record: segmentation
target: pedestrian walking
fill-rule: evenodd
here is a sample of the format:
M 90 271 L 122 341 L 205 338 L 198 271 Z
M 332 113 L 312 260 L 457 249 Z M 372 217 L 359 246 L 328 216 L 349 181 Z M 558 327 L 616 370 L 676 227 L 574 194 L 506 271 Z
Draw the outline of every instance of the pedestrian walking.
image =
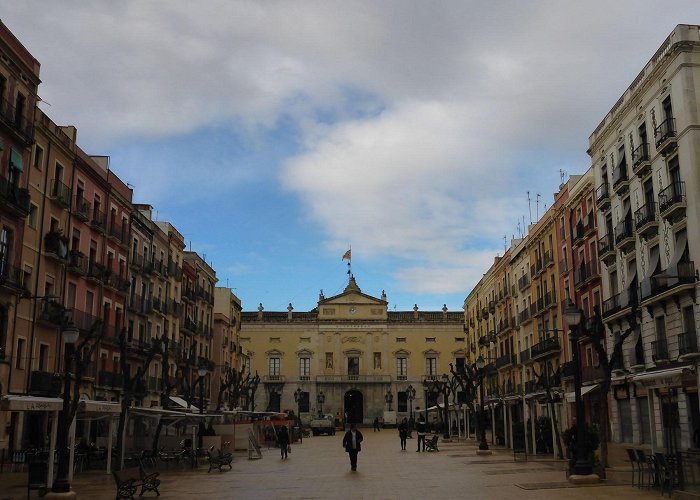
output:
M 287 426 L 281 426 L 278 431 L 277 440 L 280 448 L 281 454 L 281 459 L 287 459 L 288 457 L 289 442 L 290 442 Z
M 419 452 L 421 451 L 421 442 L 422 444 L 422 451 L 425 452 L 425 439 L 426 435 L 427 425 L 424 419 L 423 415 L 420 415 L 417 423 L 416 428 L 418 439 L 417 441 L 418 447 L 416 451 Z
M 405 417 L 401 422 L 398 427 L 399 434 L 401 446 L 402 451 L 406 451 L 406 444 L 408 432 L 408 423 Z
M 361 432 L 355 428 L 355 424 L 351 422 L 349 429 L 344 436 L 343 441 L 343 446 L 349 455 L 352 472 L 357 470 L 357 458 L 358 454 L 361 450 L 361 442 L 364 440 Z
M 373 432 L 376 432 L 380 430 L 379 425 L 379 417 L 375 417 L 374 422 L 374 428 Z

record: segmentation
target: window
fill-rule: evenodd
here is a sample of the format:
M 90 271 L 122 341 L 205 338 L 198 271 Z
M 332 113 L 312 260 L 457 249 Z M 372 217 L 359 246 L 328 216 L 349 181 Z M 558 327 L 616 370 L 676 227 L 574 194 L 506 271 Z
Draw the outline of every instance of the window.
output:
M 374 352 L 374 369 L 377 370 L 381 370 L 382 368 L 382 359 L 381 352 Z
M 455 341 L 456 343 L 465 342 L 465 338 L 463 337 L 455 337 Z
M 396 359 L 397 369 L 397 378 L 400 380 L 406 380 L 407 374 L 407 358 L 403 357 L 401 357 Z
M 30 228 L 35 229 L 36 229 L 37 218 L 38 208 L 34 203 L 30 203 L 29 211 L 28 216 L 27 223 Z
M 32 277 L 33 268 L 29 265 L 24 264 L 22 279 L 22 284 L 27 291 L 31 293 L 33 288 L 32 285 L 32 281 L 31 277 Z
M 41 170 L 42 166 L 43 158 L 43 149 L 41 146 L 37 145 L 35 146 L 34 159 L 34 164 L 33 162 L 34 167 L 40 170 Z
M 306 357 L 302 357 L 304 358 L 299 358 L 299 375 L 302 380 L 309 380 L 310 376 L 310 358 Z
M 268 374 L 272 377 L 276 377 L 280 375 L 280 361 L 281 361 L 279 357 L 272 357 L 268 359 Z
M 39 349 L 38 367 L 36 368 L 40 371 L 48 371 L 49 346 L 46 344 L 40 344 Z
M 437 359 L 433 357 L 430 357 L 426 358 L 426 375 L 431 376 L 433 376 L 437 375 Z
M 54 297 L 54 277 L 50 275 L 47 274 L 45 277 L 44 294 L 45 297 L 49 298 Z
M 455 359 L 455 366 L 457 371 L 463 371 L 465 368 L 465 358 L 461 358 L 461 357 Z
M 426 337 L 425 341 L 428 343 L 434 343 L 436 340 L 436 338 L 434 337 Z
M 350 375 L 359 375 L 359 364 L 360 362 L 359 357 L 353 356 L 351 356 L 347 358 L 347 374 Z
M 26 342 L 24 338 L 18 338 L 17 340 L 15 356 L 15 369 L 22 369 L 24 366 L 24 354 Z
M 405 392 L 398 392 L 397 405 L 397 411 L 400 412 L 407 412 L 408 410 L 408 402 L 407 393 Z
M 300 393 L 298 401 L 297 401 L 299 413 L 306 412 L 307 414 L 310 410 L 309 400 L 310 402 L 309 392 L 304 391 Z
M 396 340 L 396 342 L 404 343 L 406 342 L 406 338 L 404 337 L 397 337 Z

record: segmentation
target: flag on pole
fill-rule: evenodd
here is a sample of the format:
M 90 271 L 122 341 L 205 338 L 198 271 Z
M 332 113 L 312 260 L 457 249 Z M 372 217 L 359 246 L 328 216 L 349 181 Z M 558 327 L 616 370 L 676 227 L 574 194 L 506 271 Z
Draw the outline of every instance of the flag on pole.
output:
M 344 259 L 351 260 L 351 249 L 348 249 L 343 255 L 341 260 L 346 260 Z

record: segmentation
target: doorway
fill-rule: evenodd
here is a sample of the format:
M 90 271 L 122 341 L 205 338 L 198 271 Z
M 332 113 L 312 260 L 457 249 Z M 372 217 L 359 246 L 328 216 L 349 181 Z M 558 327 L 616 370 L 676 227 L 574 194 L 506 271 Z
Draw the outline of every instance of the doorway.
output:
M 345 393 L 344 398 L 344 411 L 347 416 L 345 422 L 350 423 L 361 424 L 363 421 L 363 396 L 361 392 L 357 390 L 350 390 Z

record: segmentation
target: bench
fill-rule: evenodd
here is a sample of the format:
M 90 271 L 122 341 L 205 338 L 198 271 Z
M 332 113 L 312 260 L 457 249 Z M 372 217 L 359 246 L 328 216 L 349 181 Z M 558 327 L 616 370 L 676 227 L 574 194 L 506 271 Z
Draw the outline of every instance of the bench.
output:
M 214 468 L 218 468 L 219 472 L 223 472 L 223 467 L 228 466 L 230 471 L 232 468 L 232 463 L 233 457 L 231 453 L 221 454 L 215 456 L 210 449 L 206 451 L 209 464 L 208 474 Z
M 428 452 L 436 451 L 439 452 L 438 445 L 438 441 L 439 437 L 438 435 L 434 435 L 431 439 L 425 441 L 425 447 Z
M 115 471 L 112 472 L 114 478 L 117 486 L 117 491 L 116 500 L 125 499 L 132 499 L 140 486 L 142 488 L 138 496 L 142 496 L 146 491 L 154 491 L 159 497 L 160 494 L 158 489 L 161 483 L 158 472 L 146 473 L 142 467 L 139 467 L 139 476 L 126 478 L 122 477 Z

